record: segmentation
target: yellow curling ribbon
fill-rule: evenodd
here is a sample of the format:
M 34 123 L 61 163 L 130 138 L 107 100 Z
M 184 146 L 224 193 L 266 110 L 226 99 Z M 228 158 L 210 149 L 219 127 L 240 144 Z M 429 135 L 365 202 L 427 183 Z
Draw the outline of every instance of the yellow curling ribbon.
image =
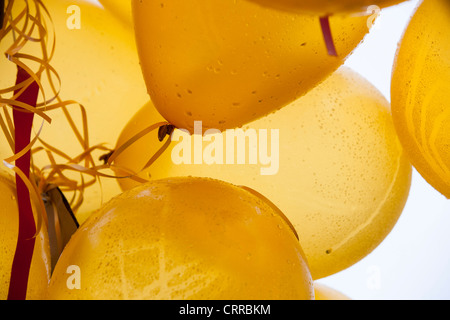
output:
M 48 192 L 51 187 L 56 185 L 61 191 L 73 193 L 68 201 L 72 210 L 76 212 L 84 202 L 86 189 L 95 185 L 102 186 L 101 178 L 116 179 L 127 178 L 143 183 L 143 179 L 137 176 L 141 172 L 128 172 L 122 168 L 123 175 L 107 174 L 102 171 L 119 167 L 113 164 L 114 159 L 129 145 L 133 144 L 139 137 L 132 139 L 124 144 L 121 149 L 113 150 L 107 148 L 105 143 L 91 144 L 89 135 L 88 122 L 88 115 L 85 107 L 75 100 L 63 100 L 60 95 L 62 83 L 61 77 L 51 63 L 56 51 L 56 36 L 51 15 L 41 0 L 11 0 L 6 3 L 4 24 L 0 32 L 0 40 L 3 46 L 7 42 L 7 48 L 4 53 L 7 60 L 26 71 L 30 77 L 21 83 L 8 86 L 0 89 L 0 127 L 13 154 L 3 159 L 8 168 L 16 172 L 22 177 L 25 173 L 18 173 L 20 170 L 14 166 L 13 162 L 31 150 L 31 178 L 25 182 L 30 193 L 34 206 L 37 210 L 39 219 L 47 220 L 41 194 Z M 46 124 L 52 121 L 48 112 L 61 109 L 69 128 L 81 147 L 81 152 L 74 155 L 68 154 L 45 140 L 41 134 Z M 15 109 L 20 109 L 33 113 L 42 119 L 42 123 L 28 145 L 21 150 L 14 150 L 14 143 L 15 131 L 11 112 Z M 35 107 L 16 100 L 34 81 L 39 87 L 40 97 Z M 99 151 L 109 155 L 103 165 L 96 165 L 93 154 Z M 170 137 L 167 141 L 147 164 L 143 170 L 152 164 L 170 144 Z M 140 134 L 144 135 L 169 123 L 161 122 L 153 125 Z M 35 156 L 44 156 L 48 164 L 38 166 L 34 160 Z M 75 121 L 73 108 L 78 108 L 81 126 Z M 30 48 L 38 49 L 39 56 L 28 53 Z

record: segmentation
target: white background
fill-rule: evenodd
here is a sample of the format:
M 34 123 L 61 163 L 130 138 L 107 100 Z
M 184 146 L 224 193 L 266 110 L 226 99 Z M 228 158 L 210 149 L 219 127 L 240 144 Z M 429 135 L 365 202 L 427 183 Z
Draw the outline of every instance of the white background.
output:
M 410 196 L 402 216 L 394 229 L 385 241 L 370 255 L 352 267 L 335 275 L 318 281 L 342 292 L 353 299 L 450 299 L 450 201 L 446 199 L 426 183 L 418 173 L 414 172 Z M 392 67 L 398 43 L 419 0 L 412 0 L 403 4 L 383 10 L 370 33 L 362 44 L 347 61 L 346 65 L 358 72 L 370 81 L 390 100 L 390 86 Z

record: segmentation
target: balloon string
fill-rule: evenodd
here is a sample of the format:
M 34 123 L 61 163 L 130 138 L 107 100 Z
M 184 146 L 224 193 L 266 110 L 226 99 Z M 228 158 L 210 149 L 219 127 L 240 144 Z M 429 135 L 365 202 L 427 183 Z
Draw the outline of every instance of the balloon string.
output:
M 19 174 L 16 174 L 16 179 L 17 197 L 19 213 L 19 225 L 18 240 L 14 257 L 12 267 L 8 296 L 8 300 L 25 300 L 27 290 L 30 267 L 34 249 L 36 228 L 30 198 L 30 193 L 24 181 Z M 20 110 L 14 110 L 13 116 L 16 133 L 15 140 L 15 150 L 21 150 L 29 144 L 31 133 L 34 114 L 25 112 Z M 39 93 L 39 86 L 34 82 L 18 97 L 18 101 L 23 102 L 29 105 L 36 105 L 37 98 Z M 31 160 L 31 153 L 29 151 L 15 161 L 18 169 L 22 171 L 27 179 L 29 179 Z M 21 83 L 31 76 L 23 69 L 18 66 L 17 83 Z
M 329 16 L 323 16 L 325 17 L 320 17 L 320 23 L 324 39 L 328 52 L 329 56 L 338 56 L 337 52 L 333 38 L 330 25 Z
M 172 141 L 171 136 L 175 128 L 175 127 L 167 122 L 160 122 L 150 125 L 149 127 L 145 128 L 134 135 L 121 144 L 119 147 L 109 153 L 104 155 L 100 158 L 105 162 L 105 166 L 110 168 L 119 170 L 123 172 L 128 174 L 121 177 L 115 177 L 122 179 L 131 179 L 140 183 L 144 183 L 148 181 L 139 177 L 139 175 L 153 164 L 167 149 Z M 115 160 L 125 151 L 135 143 L 157 129 L 158 129 L 158 138 L 161 143 L 167 135 L 169 138 L 147 162 L 139 171 L 133 171 L 114 164 Z
M 13 149 L 14 151 L 14 136 L 13 138 L 12 133 L 9 128 L 13 128 L 12 120 L 10 116 L 5 107 L 2 107 L 6 120 L 5 121 L 0 113 L 0 124 L 1 128 L 5 135 L 5 137 L 12 151 Z

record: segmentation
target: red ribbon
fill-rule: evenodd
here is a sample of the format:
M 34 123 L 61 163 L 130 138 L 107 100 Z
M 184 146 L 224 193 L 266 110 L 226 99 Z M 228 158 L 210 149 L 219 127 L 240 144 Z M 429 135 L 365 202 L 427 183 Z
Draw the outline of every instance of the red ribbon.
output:
M 29 274 L 35 243 L 36 226 L 31 204 L 29 191 L 22 179 L 16 173 L 16 180 L 17 196 L 19 215 L 19 225 L 18 240 L 12 267 L 8 296 L 8 300 L 25 300 L 27 290 Z M 15 130 L 15 149 L 16 153 L 25 148 L 30 142 L 32 126 L 34 115 L 33 113 L 23 111 L 19 109 L 13 109 L 13 115 Z M 32 82 L 17 98 L 16 100 L 35 107 L 36 105 L 39 92 L 39 87 L 36 82 Z M 31 153 L 29 151 L 20 158 L 16 160 L 15 165 L 19 169 L 29 178 Z M 16 84 L 19 84 L 29 79 L 30 75 L 22 68 L 18 66 Z M 22 88 L 15 91 L 16 96 Z
M 329 16 L 323 16 L 325 17 L 320 17 L 320 22 L 325 42 L 328 52 L 329 56 L 338 56 L 335 45 L 333 39 L 329 20 Z

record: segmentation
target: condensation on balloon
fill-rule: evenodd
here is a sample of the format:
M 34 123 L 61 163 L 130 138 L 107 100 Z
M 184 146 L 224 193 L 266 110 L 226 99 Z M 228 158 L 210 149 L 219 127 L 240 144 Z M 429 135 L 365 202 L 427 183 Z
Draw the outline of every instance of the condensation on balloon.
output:
M 450 3 L 445 0 L 425 0 L 420 5 L 411 20 L 400 43 L 393 71 L 391 97 L 393 118 L 400 139 L 413 165 L 419 172 L 431 185 L 445 196 L 450 199 L 450 125 L 450 52 L 450 37 L 447 31 L 450 27 Z
M 290 228 L 271 206 L 261 199 L 243 189 L 217 180 L 198 178 L 176 178 L 149 182 L 116 197 L 98 212 L 91 216 L 72 238 L 60 258 L 53 274 L 49 289 L 49 299 L 148 299 L 154 300 L 225 299 L 313 299 L 314 295 L 311 276 L 300 246 Z M 68 290 L 66 268 L 75 264 L 82 270 L 83 284 L 79 290 Z
M 369 82 L 351 70 L 343 67 L 310 93 L 276 113 L 244 126 L 242 133 L 244 140 L 243 164 L 238 165 L 237 137 L 233 148 L 227 148 L 227 134 L 230 130 L 210 136 L 192 136 L 179 130 L 174 131 L 172 145 L 147 170 L 139 171 L 160 145 L 156 134 L 147 136 L 124 152 L 116 160 L 116 165 L 137 173 L 143 179 L 155 179 L 180 176 L 198 176 L 215 178 L 250 187 L 270 199 L 288 218 L 296 229 L 315 279 L 331 275 L 352 265 L 367 255 L 384 239 L 395 224 L 403 209 L 410 189 L 411 166 L 399 142 L 392 120 L 389 103 Z M 157 112 L 150 102 L 138 112 L 124 129 L 118 140 L 118 146 L 148 125 L 145 119 L 153 119 Z M 273 162 L 266 162 L 260 155 L 270 156 L 270 149 L 278 153 L 278 169 L 269 175 L 262 175 L 260 170 L 275 167 L 276 157 L 266 157 Z M 208 157 L 217 145 L 222 145 L 222 164 L 218 163 L 215 157 Z M 137 183 L 129 179 L 118 180 L 123 190 L 133 188 Z M 245 139 L 245 133 L 255 137 L 251 149 Z M 278 131 L 279 140 L 272 140 L 271 130 Z M 196 152 L 204 159 L 197 164 L 194 157 Z M 190 147 L 181 149 L 184 141 L 188 141 Z M 227 156 L 233 159 L 234 164 L 227 164 Z M 255 163 L 250 163 L 250 154 L 254 154 Z M 187 153 L 191 157 L 179 157 Z M 268 143 L 264 146 L 260 145 L 261 141 Z

